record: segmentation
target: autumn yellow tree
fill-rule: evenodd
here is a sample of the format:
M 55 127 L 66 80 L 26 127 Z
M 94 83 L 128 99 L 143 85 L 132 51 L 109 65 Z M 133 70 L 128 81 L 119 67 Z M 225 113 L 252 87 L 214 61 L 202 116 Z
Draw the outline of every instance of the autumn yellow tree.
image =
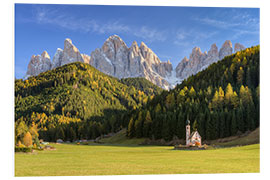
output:
M 23 140 L 24 145 L 28 147 L 32 145 L 32 137 L 30 133 L 31 132 L 27 132 L 24 137 Z

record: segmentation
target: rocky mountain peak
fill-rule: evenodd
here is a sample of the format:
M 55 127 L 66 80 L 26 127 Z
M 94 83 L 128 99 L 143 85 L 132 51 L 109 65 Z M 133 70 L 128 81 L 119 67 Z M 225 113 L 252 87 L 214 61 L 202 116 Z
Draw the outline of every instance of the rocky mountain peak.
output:
M 60 60 L 59 58 L 58 61 L 60 62 L 61 66 L 69 63 L 76 62 L 84 62 L 83 58 L 78 49 L 75 45 L 73 45 L 71 40 L 67 38 L 64 42 L 64 47 L 63 54 Z
M 43 58 L 50 59 L 50 57 L 48 53 L 46 52 L 48 51 L 44 51 L 41 55 Z
M 190 75 L 195 74 L 200 71 L 206 68 L 211 64 L 218 61 L 219 60 L 223 59 L 224 57 L 232 54 L 232 45 L 231 41 L 227 40 L 226 40 L 222 46 L 222 47 L 219 52 L 217 47 L 216 44 L 212 44 L 210 50 L 206 53 L 201 53 L 201 51 L 199 47 L 195 47 L 192 49 L 192 53 L 190 55 L 189 60 L 185 57 L 177 66 L 175 70 L 176 74 L 176 77 L 183 80 L 190 76 Z
M 182 73 L 183 71 L 186 67 L 189 61 L 189 59 L 185 56 L 178 64 L 176 68 L 175 67 L 176 76 L 177 78 L 181 78 L 183 76 Z
M 80 51 L 72 44 L 72 40 L 68 38 L 66 38 L 64 42 L 64 51 L 67 52 L 72 52 L 76 53 Z
M 222 46 L 219 52 L 219 59 L 223 59 L 224 57 L 232 54 L 233 50 L 232 46 L 232 42 L 230 40 L 226 40 Z
M 218 53 L 218 48 L 215 42 L 213 45 L 212 43 L 210 50 L 209 49 L 208 54 L 211 53 L 215 54 Z
M 123 41 L 118 35 L 114 34 L 115 35 L 111 35 L 109 38 L 108 37 L 106 41 L 122 41 L 123 43 Z
M 117 35 L 113 35 L 109 37 L 105 42 L 103 46 L 105 48 L 109 47 L 110 48 L 115 51 L 116 51 L 120 48 L 123 47 L 127 49 L 127 46 L 123 40 Z M 104 48 L 103 50 L 105 50 Z
M 195 47 L 192 49 L 192 53 L 201 53 L 201 49 L 199 47 Z
M 64 49 L 57 48 L 51 63 L 49 54 L 45 51 L 40 55 L 33 55 L 28 65 L 26 77 L 39 74 L 40 73 L 66 64 L 79 61 L 80 62 L 89 63 L 97 69 L 107 74 L 118 78 L 137 77 L 144 77 L 160 87 L 167 89 L 173 87 L 177 83 L 181 83 L 182 80 L 185 79 L 191 75 L 203 70 L 210 65 L 210 64 L 222 59 L 226 56 L 231 55 L 233 50 L 231 41 L 228 40 L 224 42 L 219 52 L 217 45 L 212 43 L 210 50 L 203 53 L 199 47 L 194 47 L 191 52 L 189 58 L 185 57 L 180 62 L 174 70 L 170 61 L 161 61 L 157 55 L 143 42 L 141 42 L 139 47 L 137 42 L 133 41 L 132 45 L 129 48 L 120 37 L 116 35 L 113 35 L 107 38 L 101 48 L 98 48 L 91 53 L 91 56 L 85 54 L 81 54 L 78 49 L 69 38 L 65 39 L 64 44 Z M 234 47 L 235 52 L 242 50 L 245 48 L 242 44 L 236 43 Z
M 45 51 L 40 55 L 32 55 L 32 56 L 28 65 L 27 72 L 25 76 L 25 78 L 29 77 L 30 76 L 35 76 L 41 73 L 51 69 L 51 64 L 50 57 L 46 51 Z
M 147 49 L 148 48 L 146 44 L 143 42 L 140 43 L 140 48 L 144 48 Z
M 185 56 L 182 61 L 187 62 L 190 60 Z
M 129 49 L 124 41 L 117 35 L 113 35 L 108 38 L 100 49 L 99 48 L 92 52 L 90 61 L 93 66 L 99 70 L 107 74 L 114 76 L 118 78 L 135 77 L 143 77 L 162 87 L 166 84 L 166 88 L 170 86 L 163 78 L 172 70 L 172 66 L 170 62 L 161 62 L 155 53 L 142 41 L 139 47 L 136 41 L 133 42 Z
M 58 47 L 53 58 L 52 65 L 52 69 L 56 68 L 57 67 L 61 66 L 61 62 L 63 54 L 63 50 L 59 48 Z
M 192 49 L 192 53 L 190 54 L 190 58 L 188 58 L 192 61 L 199 61 L 200 60 L 200 56 L 202 55 L 201 49 L 199 47 L 195 47 Z
M 235 43 L 234 50 L 234 52 L 237 52 L 245 49 L 245 48 L 242 44 L 238 43 Z
M 72 40 L 68 38 L 66 38 L 64 42 L 64 44 L 71 44 L 72 46 Z
M 135 50 L 139 51 L 139 47 L 137 42 L 135 41 L 133 41 L 131 46 L 130 49 L 137 49 Z
M 136 46 L 138 46 L 138 43 L 135 41 L 133 41 L 131 47 Z
M 84 63 L 90 64 L 91 59 L 89 55 L 85 54 L 81 54 L 84 61 Z
M 127 53 L 128 48 L 124 41 L 118 36 L 116 35 L 112 35 L 114 36 L 110 36 L 104 43 L 102 47 L 102 50 L 103 52 L 106 56 L 108 58 L 112 61 L 116 61 L 120 60 L 115 56 L 119 56 L 119 54 L 126 53 Z

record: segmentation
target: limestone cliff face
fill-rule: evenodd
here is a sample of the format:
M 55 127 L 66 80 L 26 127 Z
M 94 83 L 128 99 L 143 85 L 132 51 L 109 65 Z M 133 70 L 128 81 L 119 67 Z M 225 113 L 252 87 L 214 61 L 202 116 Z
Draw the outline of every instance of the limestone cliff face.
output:
M 187 58 L 184 58 L 184 61 L 181 63 L 179 63 L 176 69 L 176 77 L 181 78 L 190 76 L 193 74 L 194 74 L 199 71 L 202 67 L 207 55 L 205 54 L 207 53 L 202 53 L 200 48 L 198 47 L 194 47 L 196 48 L 193 48 L 192 52 L 190 55 L 189 59 L 187 61 Z
M 56 52 L 53 58 L 52 65 L 52 69 L 57 68 L 55 67 L 60 67 L 62 62 L 63 54 L 63 50 L 59 48 L 56 50 Z
M 90 64 L 91 59 L 89 55 L 85 54 L 81 54 L 83 59 L 83 62 L 89 64 Z
M 50 57 L 46 51 L 43 52 L 41 56 L 39 55 L 33 55 L 29 63 L 27 72 L 25 77 L 34 76 L 35 76 L 42 72 L 53 69 L 66 64 L 74 62 L 82 62 L 89 63 L 90 59 L 90 56 L 83 54 L 81 54 L 77 48 L 73 45 L 71 40 L 67 38 L 64 42 L 64 49 L 58 48 L 57 49 L 54 55 L 52 62 L 51 63 Z
M 219 58 L 220 60 L 224 58 L 226 56 L 231 55 L 233 51 L 232 44 L 230 40 L 226 40 L 222 46 L 219 52 Z
M 237 52 L 245 49 L 245 47 L 239 43 L 235 43 L 234 50 L 234 52 Z
M 70 63 L 75 62 L 84 62 L 83 56 L 81 54 L 77 48 L 73 45 L 71 40 L 70 39 L 66 39 L 64 42 L 64 50 L 58 49 L 57 50 L 55 55 L 53 59 L 54 68 L 57 67 Z
M 155 53 L 142 42 L 139 47 L 135 40 L 129 48 L 120 37 L 116 35 L 113 35 L 106 40 L 102 47 L 97 49 L 91 53 L 91 62 L 90 64 L 99 70 L 107 74 L 114 76 L 118 78 L 137 77 L 144 77 L 149 80 L 155 84 L 160 86 L 164 88 L 168 88 L 170 86 L 168 82 L 163 78 L 167 75 L 171 73 L 172 67 L 171 62 L 161 62 Z
M 209 65 L 222 59 L 226 56 L 231 55 L 233 51 L 232 45 L 231 41 L 227 40 L 226 40 L 219 51 L 218 48 L 216 44 L 212 44 L 210 50 L 206 53 L 202 53 L 200 49 L 201 48 L 196 47 L 193 49 L 191 54 L 190 55 L 189 60 L 185 57 L 177 66 L 175 70 L 176 77 L 180 80 L 177 82 L 180 82 L 185 79 L 192 75 L 197 73 L 208 67 Z M 236 42 L 235 47 L 235 52 L 241 50 L 245 49 L 246 48 L 242 45 Z
M 27 74 L 26 72 L 25 78 L 29 77 L 30 76 L 35 76 L 43 72 L 47 71 L 51 69 L 51 64 L 50 57 L 46 51 L 45 51 L 40 55 L 34 55 L 32 56 L 28 65 Z
M 212 44 L 208 52 L 203 53 L 199 47 L 194 47 L 188 59 L 186 56 L 179 63 L 175 69 L 173 69 L 172 64 L 168 61 L 161 61 L 157 55 L 143 42 L 140 43 L 140 47 L 135 40 L 129 48 L 122 39 L 118 35 L 113 35 L 106 40 L 101 48 L 98 48 L 93 51 L 90 56 L 86 54 L 81 54 L 77 47 L 76 47 L 69 38 L 64 41 L 64 49 L 57 48 L 52 61 L 51 62 L 50 57 L 45 50 L 41 55 L 33 55 L 30 60 L 25 78 L 31 76 L 35 76 L 42 72 L 73 62 L 83 62 L 91 65 L 102 72 L 120 79 L 130 77 L 143 77 L 157 85 L 165 89 L 173 88 L 178 83 L 192 75 L 197 73 L 208 67 L 209 65 L 222 59 L 226 56 L 231 55 L 233 51 L 232 44 L 229 40 L 225 41 L 219 51 L 216 44 Z M 235 52 L 245 49 L 243 45 L 236 43 L 234 47 L 234 52 Z

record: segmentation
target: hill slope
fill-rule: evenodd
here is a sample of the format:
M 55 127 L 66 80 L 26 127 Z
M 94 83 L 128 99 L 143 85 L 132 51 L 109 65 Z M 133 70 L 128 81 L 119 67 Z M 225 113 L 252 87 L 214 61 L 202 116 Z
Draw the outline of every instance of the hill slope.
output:
M 142 91 L 148 95 L 150 95 L 154 93 L 156 94 L 160 94 L 163 90 L 163 89 L 157 86 L 151 82 L 147 80 L 144 78 L 138 77 L 140 78 L 129 78 L 121 79 L 121 83 L 126 84 L 128 86 L 133 86 L 137 89 L 141 90 Z
M 253 131 L 247 134 L 248 135 L 241 136 L 237 136 L 221 139 L 217 141 L 212 141 L 211 144 L 213 144 L 217 146 L 226 147 L 236 146 L 243 145 L 259 144 L 260 142 L 260 128 L 258 128 Z
M 260 50 L 258 45 L 257 47 L 248 48 L 231 56 L 227 56 L 222 60 L 209 66 L 208 68 L 191 77 L 184 81 L 174 89 L 168 92 L 164 91 L 147 104 L 146 108 L 140 109 L 133 113 L 128 126 L 127 135 L 130 137 L 150 137 L 148 138 L 171 140 L 174 138 L 185 139 L 185 129 L 186 121 L 190 119 L 192 130 L 198 130 L 201 135 L 203 140 L 210 140 L 232 136 L 243 133 L 249 130 L 253 130 L 259 126 L 259 54 Z
M 53 70 L 42 73 L 37 76 L 31 77 L 24 81 L 20 80 L 15 80 L 15 120 L 17 125 L 23 122 L 27 126 L 31 126 L 34 122 L 38 127 L 41 138 L 52 141 L 58 138 L 66 140 L 73 140 L 77 138 L 94 138 L 102 134 L 116 131 L 127 125 L 126 116 L 128 116 L 128 111 L 139 108 L 157 93 L 158 88 L 153 85 L 151 91 L 147 88 L 146 94 L 143 87 L 139 89 L 131 85 L 128 86 L 122 83 L 117 79 L 107 75 L 84 63 L 77 62 L 62 66 Z

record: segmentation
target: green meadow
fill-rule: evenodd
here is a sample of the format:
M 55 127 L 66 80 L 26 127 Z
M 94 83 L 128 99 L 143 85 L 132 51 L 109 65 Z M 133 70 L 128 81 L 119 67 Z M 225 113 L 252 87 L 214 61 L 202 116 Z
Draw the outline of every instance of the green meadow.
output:
M 244 146 L 225 148 L 204 150 L 190 151 L 173 150 L 173 146 L 149 146 L 117 145 L 98 145 L 94 144 L 90 145 L 60 144 L 51 144 L 57 150 L 47 150 L 31 153 L 15 153 L 15 176 L 72 176 L 95 175 L 124 175 L 147 174 L 186 174 L 209 173 L 258 173 L 260 170 L 260 145 L 258 144 Z

